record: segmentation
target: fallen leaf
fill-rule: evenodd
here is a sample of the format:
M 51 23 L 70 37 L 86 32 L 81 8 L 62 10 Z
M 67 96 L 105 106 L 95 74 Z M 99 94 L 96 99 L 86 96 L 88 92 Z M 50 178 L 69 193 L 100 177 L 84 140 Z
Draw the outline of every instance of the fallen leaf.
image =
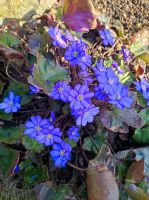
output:
M 141 160 L 134 162 L 131 164 L 127 171 L 126 177 L 126 181 L 132 183 L 137 183 L 141 181 L 143 179 L 144 175 L 144 159 L 142 158 Z
M 65 23 L 67 25 L 72 29 L 79 32 L 87 32 L 91 29 L 93 29 L 97 27 L 97 11 L 96 13 L 93 3 L 90 1 L 92 0 L 65 0 L 64 3 L 63 10 L 62 19 Z

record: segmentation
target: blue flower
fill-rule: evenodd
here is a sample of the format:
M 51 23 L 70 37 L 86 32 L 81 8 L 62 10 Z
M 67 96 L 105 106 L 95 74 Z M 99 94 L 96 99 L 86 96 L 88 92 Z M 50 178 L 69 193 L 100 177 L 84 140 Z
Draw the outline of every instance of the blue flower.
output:
M 48 128 L 50 124 L 49 120 L 47 119 L 42 119 L 41 116 L 37 115 L 36 116 L 32 116 L 31 119 L 26 122 L 25 125 L 26 130 L 25 130 L 24 134 L 28 135 L 32 138 L 35 138 L 36 140 L 36 136 L 47 133 L 48 135 L 49 130 Z
M 14 173 L 18 173 L 20 170 L 20 168 L 18 164 L 17 164 L 14 170 Z
M 96 77 L 98 77 L 101 71 L 102 73 L 104 71 L 105 73 L 106 69 L 106 68 L 103 63 L 103 59 L 99 60 L 96 64 L 96 65 L 93 69 Z
M 68 102 L 68 90 L 70 89 L 70 85 L 69 87 L 66 82 L 62 81 L 58 81 L 53 87 L 51 93 L 48 95 L 51 97 L 55 100 L 61 100 L 65 102 Z
M 78 141 L 80 137 L 79 128 L 75 127 L 77 126 L 73 126 L 68 130 L 67 135 L 68 133 L 68 137 L 70 140 L 74 140 L 75 142 L 79 142 Z
M 39 92 L 41 90 L 39 88 L 31 85 L 29 86 L 30 92 L 28 93 L 33 94 L 35 94 Z
M 87 85 L 83 85 L 77 84 L 74 89 L 69 90 L 69 94 L 68 99 L 70 101 L 70 105 L 71 109 L 76 110 L 80 109 L 81 108 L 89 107 L 91 103 L 91 100 L 90 100 L 94 95 L 94 93 L 89 91 L 89 89 Z
M 126 47 L 122 46 L 122 48 L 121 52 L 123 56 L 124 60 L 124 61 L 128 63 L 128 62 L 130 59 L 130 51 L 124 48 Z
M 128 87 L 125 86 L 121 84 L 117 85 L 114 85 L 112 89 L 114 90 L 112 91 L 110 91 L 108 95 L 109 99 L 109 103 L 113 104 L 118 108 L 122 109 L 126 108 L 130 108 L 132 106 L 133 100 L 129 95 L 128 91 Z
M 94 106 L 95 105 L 92 105 L 87 108 L 78 110 L 76 114 L 75 112 L 76 122 L 76 124 L 79 125 L 86 126 L 87 123 L 89 122 L 89 123 L 93 122 L 94 118 L 94 116 L 98 114 L 99 112 L 99 108 Z
M 73 37 L 68 30 L 67 30 L 65 35 L 63 37 L 66 42 L 73 42 L 78 39 L 74 37 Z
M 107 96 L 107 95 L 104 90 L 103 86 L 101 86 L 100 84 L 94 88 L 95 93 L 95 97 L 99 100 L 104 100 L 102 101 L 106 100 Z
M 53 125 L 49 125 L 48 129 L 48 133 L 47 130 L 44 134 L 44 132 L 40 134 L 39 134 L 34 138 L 41 144 L 43 144 L 47 146 L 53 145 L 55 143 L 59 143 L 63 140 L 61 140 L 62 133 L 59 128 L 54 128 L 54 127 Z
M 111 34 L 110 30 L 106 29 L 101 30 L 99 32 L 100 36 L 102 39 L 103 44 L 106 46 L 110 45 L 113 46 L 114 44 L 114 38 Z
M 100 72 L 100 73 L 97 78 L 100 84 L 103 86 L 104 90 L 107 94 L 111 91 L 113 86 L 118 84 L 119 83 L 119 79 L 116 75 L 111 68 L 109 68 L 105 71 Z
M 4 110 L 5 113 L 14 113 L 18 111 L 21 107 L 20 102 L 20 96 L 15 96 L 13 91 L 10 91 L 9 94 L 9 96 L 5 98 L 4 98 L 2 103 L 0 103 L 0 109 Z
M 84 43 L 81 42 L 77 40 L 78 41 L 74 41 L 68 48 L 65 54 L 64 58 L 68 61 L 69 61 L 72 66 L 79 65 L 80 62 L 82 62 L 82 57 L 86 56 L 85 55 L 85 49 L 84 51 L 85 46 Z
M 85 54 L 82 58 L 81 56 L 81 59 L 79 63 L 78 64 L 81 68 L 82 70 L 86 70 L 87 67 L 92 65 L 92 57 L 89 55 Z
M 71 160 L 71 153 L 72 149 L 70 145 L 69 144 L 64 142 L 63 140 L 60 144 L 55 144 L 53 145 L 53 149 L 50 153 L 51 156 L 54 161 L 55 166 L 60 167 L 65 167 L 68 161 Z
M 56 120 L 55 112 L 51 111 L 50 117 L 49 120 L 51 124 L 55 122 L 54 121 Z
M 93 80 L 93 79 L 87 71 L 80 70 L 78 74 L 80 78 L 81 79 L 85 82 L 84 83 L 88 85 L 89 84 L 94 81 Z
M 66 48 L 67 46 L 67 45 L 63 39 L 63 34 L 61 30 L 59 28 L 55 27 L 56 28 L 50 27 L 48 31 L 49 34 L 53 40 L 53 44 L 54 46 L 58 46 L 62 48 Z

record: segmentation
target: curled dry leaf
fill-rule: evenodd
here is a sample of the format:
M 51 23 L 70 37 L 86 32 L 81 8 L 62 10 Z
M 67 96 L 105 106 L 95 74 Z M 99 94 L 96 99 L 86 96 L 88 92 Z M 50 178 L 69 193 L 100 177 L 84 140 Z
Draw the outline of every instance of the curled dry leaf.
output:
M 0 45 L 0 53 L 4 54 L 6 57 L 8 59 L 13 60 L 11 59 L 16 59 L 23 60 L 24 59 L 24 55 L 21 53 L 11 48 L 5 46 L 1 44 Z
M 91 0 L 64 0 L 63 12 L 62 19 L 66 24 L 67 25 L 72 29 L 79 32 L 86 32 L 97 27 L 97 11 L 96 13 L 93 3 L 92 4 Z
M 130 185 L 126 185 L 125 188 L 127 192 L 131 198 L 133 200 L 149 200 L 149 197 L 146 192 L 142 189 L 138 187 L 134 184 L 128 184 Z
M 143 158 L 140 160 L 132 163 L 128 169 L 126 176 L 126 180 L 132 183 L 137 183 L 141 181 L 143 179 L 144 175 L 144 160 Z
M 87 178 L 88 196 L 89 200 L 119 200 L 119 193 L 117 184 L 113 176 L 111 171 L 109 170 L 105 164 L 100 163 L 97 161 L 90 161 L 87 174 Z

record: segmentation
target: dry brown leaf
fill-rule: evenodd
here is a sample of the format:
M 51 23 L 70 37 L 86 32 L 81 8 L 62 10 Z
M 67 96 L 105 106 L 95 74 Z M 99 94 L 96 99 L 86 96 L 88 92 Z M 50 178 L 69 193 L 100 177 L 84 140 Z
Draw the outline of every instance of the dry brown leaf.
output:
M 89 200 L 119 200 L 119 193 L 117 184 L 113 176 L 111 171 L 108 169 L 106 165 L 98 162 L 92 161 L 90 161 L 88 169 L 87 178 L 88 196 Z
M 141 181 L 144 177 L 144 160 L 143 158 L 140 160 L 132 163 L 128 169 L 126 176 L 126 180 L 132 183 L 137 183 Z
M 67 25 L 72 29 L 79 32 L 86 32 L 97 27 L 97 11 L 96 13 L 93 3 L 92 4 L 91 0 L 64 0 L 63 13 L 62 18 L 66 25 Z

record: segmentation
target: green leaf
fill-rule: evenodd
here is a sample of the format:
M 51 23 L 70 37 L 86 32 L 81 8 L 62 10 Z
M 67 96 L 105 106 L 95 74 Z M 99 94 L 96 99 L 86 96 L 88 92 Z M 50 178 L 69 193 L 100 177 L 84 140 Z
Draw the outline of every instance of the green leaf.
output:
M 120 81 L 121 83 L 129 86 L 134 82 L 135 78 L 134 74 L 131 72 L 127 72 L 127 73 L 120 75 Z
M 9 31 L 3 31 L 1 32 L 0 33 L 0 44 L 6 45 L 6 46 L 11 47 L 14 46 L 12 47 L 17 47 L 20 43 L 20 42 L 19 38 Z
M 29 90 L 28 85 L 20 83 L 14 82 L 16 81 L 11 81 L 8 88 L 4 94 L 4 96 L 7 96 L 10 91 L 14 91 L 15 95 L 17 96 L 21 96 L 21 105 L 24 105 L 30 102 L 33 96 L 34 95 L 29 94 Z
M 22 144 L 24 145 L 26 149 L 35 151 L 39 153 L 44 149 L 44 146 L 43 145 L 38 143 L 35 139 L 31 139 L 29 136 L 25 135 L 22 140 Z
M 142 107 L 146 107 L 147 103 L 146 99 L 145 99 L 141 93 L 137 92 L 137 101 L 138 105 L 140 105 Z
M 149 108 L 145 108 L 147 109 L 144 109 L 138 114 L 144 119 L 145 123 L 145 124 L 149 124 Z
M 13 118 L 13 114 L 11 113 L 5 113 L 5 112 L 0 110 L 0 119 L 9 121 Z
M 0 96 L 2 94 L 4 87 L 6 83 L 1 81 L 0 79 Z
M 17 151 L 6 146 L 7 145 L 0 144 L 0 173 L 2 173 L 2 176 L 5 177 L 10 176 L 13 171 L 19 158 L 19 155 Z
M 149 143 L 149 125 L 148 127 L 140 129 L 136 129 L 135 132 L 135 134 L 133 136 L 134 141 L 138 143 L 139 144 L 148 145 Z
M 28 80 L 30 84 L 36 85 L 38 87 L 42 89 L 46 92 L 44 93 L 49 93 L 54 83 L 55 83 L 59 80 L 68 80 L 69 76 L 68 77 L 68 73 L 66 69 L 62 67 L 57 64 L 57 65 L 49 60 L 48 60 L 41 55 L 40 55 L 37 60 L 37 64 L 34 68 L 33 73 L 33 78 L 31 75 Z M 51 82 L 48 84 L 46 84 L 47 81 Z
M 23 133 L 24 127 L 20 126 L 20 127 L 4 128 L 0 128 L 0 142 L 3 142 L 9 144 L 15 144 L 18 140 L 19 139 L 21 138 Z
M 72 148 L 75 148 L 77 145 L 77 143 L 73 140 L 68 139 L 70 138 L 66 138 L 64 139 L 66 143 L 70 144 Z

